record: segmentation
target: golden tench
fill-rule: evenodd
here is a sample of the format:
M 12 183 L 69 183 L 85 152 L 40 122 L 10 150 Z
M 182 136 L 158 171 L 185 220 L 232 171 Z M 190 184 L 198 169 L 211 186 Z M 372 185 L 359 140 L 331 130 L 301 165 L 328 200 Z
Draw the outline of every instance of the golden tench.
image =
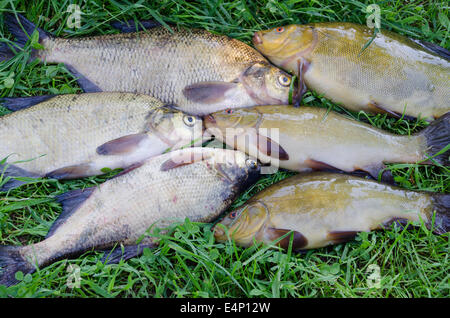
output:
M 292 250 L 312 249 L 343 242 L 352 238 L 359 232 L 366 232 L 383 228 L 394 222 L 404 223 L 411 222 L 416 225 L 422 222 L 436 233 L 441 234 L 448 232 L 450 228 L 450 195 L 434 193 L 416 192 L 349 175 L 322 172 L 295 175 L 270 186 L 258 193 L 242 206 L 234 210 L 215 226 L 214 231 L 215 238 L 222 242 L 227 240 L 229 236 L 238 245 L 247 247 L 256 242 L 272 243 L 277 240 L 282 247 L 287 248 L 292 240 Z
M 374 31 L 368 27 L 352 23 L 332 22 L 298 25 L 288 25 L 254 33 L 253 41 L 255 47 L 273 63 L 282 68 L 300 75 L 307 87 L 348 108 L 357 111 L 362 110 L 375 113 L 386 112 L 396 116 L 404 115 L 432 119 L 437 118 L 450 111 L 450 52 L 431 43 L 416 41 L 386 30 L 380 30 L 370 44 Z

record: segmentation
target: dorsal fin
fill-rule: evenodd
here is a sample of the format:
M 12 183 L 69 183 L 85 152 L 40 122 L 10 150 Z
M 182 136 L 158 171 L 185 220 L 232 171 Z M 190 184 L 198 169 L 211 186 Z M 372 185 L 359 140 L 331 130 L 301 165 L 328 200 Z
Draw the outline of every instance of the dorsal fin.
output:
M 147 20 L 139 21 L 135 22 L 135 20 L 129 20 L 125 22 L 120 21 L 116 21 L 111 23 L 111 26 L 117 29 L 123 33 L 130 33 L 149 29 L 160 26 L 162 25 L 158 22 L 153 20 Z
M 411 39 L 422 47 L 450 61 L 450 51 L 438 45 L 427 41 Z
M 61 203 L 63 210 L 59 217 L 56 220 L 51 227 L 46 237 L 47 238 L 53 235 L 58 228 L 60 226 L 65 223 L 66 220 L 72 215 L 73 215 L 83 202 L 90 197 L 90 196 L 97 187 L 89 187 L 89 188 L 73 190 L 65 193 L 56 197 L 57 202 Z

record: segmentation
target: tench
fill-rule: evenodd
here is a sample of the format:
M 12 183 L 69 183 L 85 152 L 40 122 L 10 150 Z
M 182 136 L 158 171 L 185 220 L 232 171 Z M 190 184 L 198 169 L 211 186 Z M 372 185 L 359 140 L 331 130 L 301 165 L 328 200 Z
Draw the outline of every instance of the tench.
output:
M 425 164 L 437 163 L 449 167 L 449 151 L 442 151 L 450 142 L 450 113 L 433 122 L 420 132 L 409 136 L 395 135 L 337 113 L 323 108 L 313 107 L 258 106 L 255 107 L 221 111 L 204 117 L 204 124 L 207 132 L 231 147 L 243 151 L 265 163 L 269 163 L 274 167 L 279 167 L 294 171 L 303 171 L 327 169 L 338 169 L 348 172 L 362 170 L 377 178 L 381 170 L 385 169 L 384 163 L 412 163 L 421 162 Z M 383 178 L 391 178 L 388 172 Z
M 56 261 L 94 249 L 107 250 L 113 248 L 115 244 L 123 245 L 124 255 L 119 247 L 111 255 L 107 252 L 109 262 L 135 256 L 141 252 L 144 247 L 152 247 L 157 243 L 155 238 L 145 235 L 148 229 L 151 235 L 153 227 L 164 229 L 175 222 L 182 222 L 186 217 L 195 222 L 210 222 L 228 207 L 240 192 L 255 181 L 259 174 L 259 164 L 240 151 L 208 148 L 190 148 L 175 151 L 148 159 L 139 167 L 135 166 L 133 170 L 109 180 L 96 187 L 71 191 L 56 198 L 63 205 L 63 211 L 50 229 L 48 235 L 43 241 L 27 246 L 0 246 L 0 284 L 9 285 L 15 283 L 14 274 L 20 270 L 25 274 L 33 272 L 36 266 L 40 268 Z
M 102 168 L 125 168 L 148 157 L 195 143 L 201 143 L 202 133 L 202 119 L 195 116 L 188 115 L 168 107 L 164 107 L 164 103 L 148 95 L 127 93 L 100 92 L 96 93 L 74 94 L 4 99 L 4 106 L 14 112 L 0 117 L 0 160 L 8 156 L 8 163 L 21 162 L 10 166 L 0 166 L 0 172 L 4 177 L 48 177 L 58 179 L 72 179 L 102 174 Z M 11 179 L 1 190 L 5 190 L 20 185 L 20 181 Z
M 108 91 L 130 92 L 148 94 L 168 103 L 174 104 L 185 112 L 196 115 L 200 115 L 226 108 L 242 107 L 269 104 L 288 104 L 291 76 L 272 65 L 257 51 L 244 43 L 226 36 L 213 34 L 205 30 L 186 30 L 173 27 L 173 33 L 161 26 L 138 32 L 131 32 L 129 25 L 117 23 L 113 25 L 127 33 L 79 38 L 56 38 L 40 29 L 20 15 L 6 14 L 5 22 L 20 45 L 24 45 L 35 29 L 39 31 L 39 43 L 44 49 L 33 49 L 32 57 L 47 63 L 64 63 L 71 73 L 78 78 L 78 83 L 85 92 Z
M 395 116 L 406 115 L 412 117 L 422 117 L 430 120 L 437 118 L 450 111 L 450 52 L 443 48 L 427 42 L 413 40 L 386 30 L 380 30 L 370 44 L 374 31 L 368 27 L 352 23 L 331 22 L 298 25 L 288 25 L 254 33 L 253 45 L 274 64 L 300 76 L 307 87 L 354 111 L 362 110 L 374 113 L 386 112 Z
M 383 228 L 397 222 L 403 225 L 409 222 L 417 224 L 421 222 L 438 234 L 447 233 L 450 228 L 450 195 L 433 193 L 416 192 L 349 175 L 348 174 L 318 173 L 300 174 L 290 177 L 268 187 L 258 193 L 242 206 L 234 210 L 213 228 L 215 237 L 220 242 L 226 241 L 229 235 L 237 245 L 248 247 L 255 242 L 263 242 L 267 244 L 279 239 L 279 246 L 287 248 L 292 240 L 292 250 L 299 250 L 317 248 L 350 240 L 359 232 L 366 232 Z

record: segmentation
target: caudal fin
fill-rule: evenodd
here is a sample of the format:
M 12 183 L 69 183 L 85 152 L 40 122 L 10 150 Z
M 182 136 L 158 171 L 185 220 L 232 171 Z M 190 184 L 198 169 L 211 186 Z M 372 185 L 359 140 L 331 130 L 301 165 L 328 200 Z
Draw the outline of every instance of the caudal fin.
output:
M 427 144 L 427 154 L 435 161 L 444 166 L 449 166 L 449 161 L 450 149 L 441 153 L 440 152 L 446 147 L 450 144 L 450 112 L 449 112 L 433 122 L 419 134 L 425 136 Z
M 433 228 L 434 232 L 438 234 L 442 234 L 446 233 L 450 231 L 450 194 L 436 194 L 432 196 L 433 202 L 433 209 L 435 213 L 435 218 Z
M 15 277 L 16 272 L 20 271 L 24 274 L 31 273 L 34 271 L 34 267 L 29 263 L 20 255 L 20 251 L 21 247 L 11 246 L 0 246 L 0 285 L 10 286 L 18 283 Z
M 39 28 L 20 14 L 14 15 L 16 14 L 8 13 L 4 17 L 4 21 L 7 26 L 9 31 L 15 36 L 17 42 L 16 42 L 19 47 L 24 47 L 27 42 L 31 37 L 34 31 L 37 30 L 39 37 L 39 44 L 45 39 L 51 37 L 51 35 L 45 31 Z M 7 45 L 0 47 L 0 59 L 7 59 L 13 56 L 12 52 Z
M 0 102 L 2 105 L 4 107 L 11 111 L 16 111 L 28 108 L 37 104 L 41 103 L 50 99 L 56 96 L 57 95 L 41 95 L 41 96 L 19 97 L 4 98 L 0 98 Z

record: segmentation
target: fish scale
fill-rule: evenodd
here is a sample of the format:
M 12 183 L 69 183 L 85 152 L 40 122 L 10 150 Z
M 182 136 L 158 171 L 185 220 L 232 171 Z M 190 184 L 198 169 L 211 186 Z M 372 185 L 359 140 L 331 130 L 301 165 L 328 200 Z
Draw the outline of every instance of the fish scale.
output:
M 14 271 L 33 272 L 35 263 L 40 268 L 58 259 L 80 254 L 89 250 L 111 248 L 118 242 L 128 246 L 135 246 L 143 235 L 154 226 L 163 229 L 175 222 L 183 222 L 187 217 L 193 222 L 210 222 L 228 207 L 240 192 L 255 181 L 259 174 L 259 168 L 256 162 L 241 152 L 231 150 L 207 148 L 189 148 L 168 153 L 146 160 L 141 166 L 107 181 L 96 187 L 73 191 L 62 195 L 58 200 L 63 206 L 63 211 L 52 227 L 44 240 L 35 244 L 22 247 L 0 247 L 0 284 L 12 284 Z M 12 249 L 16 250 L 11 255 L 16 263 L 8 265 L 11 259 L 6 259 L 4 253 Z M 156 239 L 150 237 L 143 241 L 148 244 Z
M 298 61 L 304 62 L 303 79 L 309 88 L 354 111 L 385 112 L 398 116 L 402 114 L 413 117 L 422 117 L 431 120 L 439 117 L 450 111 L 450 53 L 445 49 L 429 43 L 415 41 L 390 31 L 381 30 L 367 47 L 373 36 L 373 30 L 365 26 L 352 23 L 329 22 L 300 25 L 291 25 L 270 30 L 256 32 L 253 39 L 256 48 L 274 64 L 298 74 Z
M 84 92 L 115 91 L 149 94 L 166 103 L 170 103 L 185 112 L 196 115 L 205 115 L 221 109 L 270 104 L 288 104 L 292 77 L 271 64 L 259 52 L 242 42 L 227 36 L 213 34 L 205 30 L 188 30 L 172 26 L 173 33 L 162 26 L 152 27 L 142 32 L 131 32 L 128 24 L 116 22 L 112 25 L 126 33 L 65 39 L 55 37 L 36 26 L 21 15 L 5 14 L 5 22 L 9 30 L 16 38 L 19 45 L 25 45 L 28 39 L 27 35 L 37 31 L 42 49 L 32 49 L 31 57 L 49 63 L 63 63 L 76 78 Z M 3 60 L 10 58 L 15 54 L 5 46 L 0 46 L 0 56 Z
M 47 50 L 37 51 L 37 57 L 47 62 L 55 63 L 64 63 L 72 66 L 103 91 L 128 91 L 149 94 L 164 101 L 181 105 L 186 109 L 195 106 L 180 93 L 186 86 L 196 82 L 215 81 L 229 82 L 239 77 L 244 69 L 257 62 L 266 62 L 262 55 L 243 43 L 223 36 L 214 35 L 206 31 L 200 30 L 189 31 L 185 30 L 179 30 L 173 34 L 161 26 L 143 32 L 111 35 L 73 39 L 48 38 L 42 43 Z
M 0 117 L 0 159 L 9 156 L 8 161 L 11 165 L 18 161 L 27 161 L 14 164 L 25 171 L 19 174 L 7 173 L 8 176 L 49 176 L 53 178 L 77 178 L 101 174 L 103 168 L 125 168 L 137 162 L 170 149 L 176 149 L 190 144 L 201 136 L 202 128 L 202 119 L 187 115 L 179 111 L 164 107 L 164 103 L 148 95 L 127 93 L 101 92 L 75 95 L 71 94 L 54 96 L 37 104 Z M 16 99 L 12 98 L 7 101 L 8 107 L 15 104 Z M 192 120 L 192 123 L 186 122 L 186 119 Z

